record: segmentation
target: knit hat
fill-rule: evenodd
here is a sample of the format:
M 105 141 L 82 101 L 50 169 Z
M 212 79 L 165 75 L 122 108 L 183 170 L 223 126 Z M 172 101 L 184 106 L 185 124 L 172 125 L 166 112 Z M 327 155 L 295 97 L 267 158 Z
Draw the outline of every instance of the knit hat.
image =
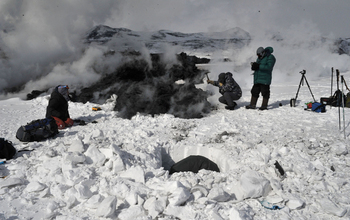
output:
M 58 92 L 67 100 L 65 101 L 69 101 L 70 100 L 69 98 L 69 94 L 68 89 L 70 88 L 66 85 L 61 85 L 57 87 Z
M 223 83 L 225 83 L 225 73 L 220 73 L 218 77 L 218 82 Z
M 263 47 L 259 47 L 257 50 L 257 52 L 256 52 L 258 56 L 263 56 L 265 51 Z

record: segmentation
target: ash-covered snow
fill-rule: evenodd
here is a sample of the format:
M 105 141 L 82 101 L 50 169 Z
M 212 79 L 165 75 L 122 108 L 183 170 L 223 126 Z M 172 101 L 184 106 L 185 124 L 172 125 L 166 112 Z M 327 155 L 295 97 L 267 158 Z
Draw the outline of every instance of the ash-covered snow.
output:
M 0 135 L 13 143 L 17 150 L 26 149 L 4 164 L 0 165 L 0 219 L 209 219 L 245 219 L 350 219 L 350 192 L 349 126 L 350 109 L 344 108 L 346 123 L 345 140 L 343 130 L 339 130 L 339 108 L 327 106 L 327 113 L 316 113 L 304 110 L 303 104 L 313 100 L 306 85 L 301 87 L 296 107 L 290 107 L 289 100 L 295 96 L 299 79 L 289 82 L 274 82 L 271 87 L 271 102 L 267 111 L 247 110 L 243 107 L 250 101 L 250 86 L 243 86 L 243 97 L 238 102 L 238 109 L 227 112 L 220 103 L 216 105 L 216 109 L 201 119 L 181 119 L 165 113 L 153 116 L 138 114 L 129 119 L 118 118 L 114 108 L 116 96 L 100 106 L 102 111 L 92 111 L 93 103 L 69 103 L 71 118 L 84 120 L 89 123 L 84 126 L 77 125 L 60 131 L 55 138 L 40 142 L 22 143 L 15 138 L 16 130 L 30 121 L 44 117 L 49 96 L 44 94 L 35 99 L 27 101 L 15 98 L 0 101 L 1 111 L 0 116 Z M 197 173 L 185 172 L 169 175 L 168 170 L 172 164 L 190 155 L 203 155 L 219 165 L 220 173 L 204 170 Z M 308 80 L 316 99 L 330 95 L 329 77 L 320 77 L 316 80 Z M 286 174 L 281 176 L 274 165 L 277 160 Z M 210 85 L 204 84 L 197 85 L 204 89 L 210 89 Z M 267 208 L 275 205 L 282 209 L 272 210 Z M 350 73 L 344 73 L 345 78 L 350 77 Z

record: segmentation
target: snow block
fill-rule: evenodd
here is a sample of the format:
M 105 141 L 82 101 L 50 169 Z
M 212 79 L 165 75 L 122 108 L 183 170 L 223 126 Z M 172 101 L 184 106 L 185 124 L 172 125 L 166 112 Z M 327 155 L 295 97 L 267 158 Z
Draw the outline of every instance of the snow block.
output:
M 230 199 L 230 195 L 221 188 L 217 187 L 213 188 L 212 188 L 209 193 L 207 197 L 210 199 L 220 202 L 225 202 L 229 200 Z
M 87 207 L 93 209 L 97 209 L 102 201 L 103 201 L 103 197 L 101 195 L 97 194 L 95 195 L 94 195 L 87 200 L 85 204 L 86 206 Z
M 331 151 L 337 155 L 338 156 L 349 154 L 348 153 L 347 145 L 344 143 L 339 141 L 335 143 L 330 146 Z
M 165 210 L 167 201 L 167 197 L 163 196 L 164 197 L 155 198 L 157 197 L 152 197 L 146 200 L 143 206 L 148 212 L 152 217 L 152 219 L 154 219 Z
M 70 147 L 68 147 L 67 151 L 70 152 L 76 152 L 83 153 L 85 151 L 83 142 L 79 139 L 74 139 L 71 144 Z
M 295 199 L 289 199 L 289 200 L 286 204 L 286 206 L 292 210 L 297 210 L 301 209 L 305 206 L 305 202 L 299 199 L 293 198 Z
M 101 202 L 96 211 L 97 216 L 102 217 L 107 217 L 105 218 L 111 217 L 114 215 L 116 208 L 116 206 L 117 200 L 115 196 L 110 196 L 106 198 Z
M 228 219 L 233 220 L 254 220 L 253 215 L 251 215 L 249 214 L 249 210 L 237 210 L 236 208 L 232 208 L 229 214 L 230 218 Z
M 38 192 L 44 190 L 46 187 L 47 186 L 37 181 L 32 181 L 34 182 L 30 182 L 27 186 L 25 190 L 28 192 Z
M 20 178 L 9 178 L 7 179 L 6 179 L 0 183 L 0 188 L 9 187 L 15 186 L 18 185 L 22 185 L 24 184 L 24 180 Z
M 119 156 L 121 155 L 115 155 L 113 158 L 113 167 L 112 169 L 114 170 L 112 170 L 114 174 L 116 174 L 120 172 L 125 170 L 125 165 L 121 157 Z
M 196 219 L 198 214 L 196 213 L 195 212 L 192 207 L 188 206 L 176 206 L 168 205 L 166 209 L 165 209 L 163 213 L 166 215 L 178 217 L 176 218 L 180 219 Z
M 118 219 L 123 220 L 141 219 L 146 219 L 146 214 L 142 206 L 136 205 L 137 206 L 132 206 L 126 209 L 123 209 L 119 215 L 118 214 Z
M 242 175 L 240 179 L 240 184 L 244 193 L 244 198 L 256 198 L 260 197 L 265 196 L 272 190 L 270 183 L 270 181 L 260 175 L 258 172 L 254 171 L 248 171 L 243 174 Z
M 65 160 L 70 162 L 75 165 L 79 163 L 84 163 L 86 159 L 85 155 L 79 152 L 69 152 L 65 155 L 64 160 Z
M 86 152 L 85 153 L 86 157 L 87 155 L 87 162 L 92 163 L 95 165 L 100 166 L 102 166 L 106 160 L 106 156 L 102 153 L 100 151 L 96 146 L 90 146 Z
M 135 181 L 136 182 L 143 183 L 144 185 L 145 181 L 145 174 L 143 170 L 140 166 L 135 166 L 137 167 L 132 167 L 125 171 L 119 174 L 123 178 L 131 179 Z
M 327 198 L 324 198 L 319 201 L 318 202 L 322 209 L 328 213 L 334 215 L 339 216 L 337 217 L 342 217 L 346 214 L 347 210 L 346 208 L 339 207 L 339 206 Z
M 178 181 L 174 181 L 170 183 L 167 185 L 167 189 L 170 194 L 171 192 L 171 194 L 168 199 L 169 199 L 169 204 L 173 206 L 177 206 L 181 205 L 187 201 L 190 197 L 191 195 L 190 191 L 180 182 Z
M 78 195 L 77 199 L 84 200 L 89 199 L 92 195 L 92 193 L 87 185 L 79 184 L 75 186 L 75 190 L 76 189 L 78 193 L 77 197 Z

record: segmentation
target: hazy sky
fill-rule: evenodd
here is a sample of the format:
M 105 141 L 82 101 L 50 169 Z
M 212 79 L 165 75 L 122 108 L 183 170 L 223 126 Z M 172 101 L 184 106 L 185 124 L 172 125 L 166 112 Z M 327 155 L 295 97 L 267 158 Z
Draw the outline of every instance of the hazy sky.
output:
M 236 62 L 246 62 L 246 58 L 254 54 L 255 47 L 266 44 L 270 44 L 271 36 L 279 34 L 291 48 L 277 48 L 276 53 L 290 53 L 287 60 L 293 55 L 298 54 L 293 62 L 299 64 L 306 61 L 299 55 L 305 51 L 288 51 L 297 45 L 301 48 L 312 46 L 316 56 L 325 52 L 315 51 L 320 50 L 319 45 L 320 37 L 336 38 L 341 37 L 350 38 L 350 0 L 200 0 L 73 0 L 0 0 L 0 93 L 3 88 L 20 84 L 51 72 L 51 80 L 48 76 L 42 87 L 61 82 L 68 79 L 87 82 L 91 81 L 86 76 L 91 74 L 91 79 L 96 79 L 95 73 L 91 72 L 91 64 L 101 57 L 101 50 L 95 49 L 83 50 L 82 40 L 87 31 L 99 24 L 104 24 L 115 28 L 122 27 L 137 31 L 154 31 L 162 29 L 187 33 L 224 31 L 235 27 L 239 27 L 250 33 L 255 43 L 246 51 L 246 55 L 240 54 L 240 60 Z M 329 53 L 329 47 L 321 49 Z
M 113 11 L 111 19 L 106 23 L 112 26 L 121 26 L 132 29 L 143 30 L 152 30 L 165 29 L 189 32 L 211 31 L 216 30 L 222 31 L 234 27 L 240 27 L 251 33 L 256 33 L 268 31 L 276 31 L 299 25 L 303 27 L 305 22 L 309 23 L 325 35 L 332 33 L 336 36 L 341 37 L 350 37 L 349 21 L 350 19 L 350 0 L 244 0 L 178 0 L 174 1 L 166 0 L 142 0 L 142 1 L 130 0 L 118 1 L 118 11 Z

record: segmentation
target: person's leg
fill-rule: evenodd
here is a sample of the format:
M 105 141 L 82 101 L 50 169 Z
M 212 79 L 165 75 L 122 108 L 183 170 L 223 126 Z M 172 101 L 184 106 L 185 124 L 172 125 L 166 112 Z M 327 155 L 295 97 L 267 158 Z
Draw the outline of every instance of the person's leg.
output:
M 261 110 L 267 110 L 269 98 L 270 98 L 270 86 L 268 85 L 262 85 L 261 87 L 261 91 L 263 98 L 262 104 L 260 108 L 258 109 Z
M 251 100 L 249 105 L 245 107 L 247 108 L 245 109 L 254 109 L 256 108 L 256 104 L 259 97 L 260 89 L 260 85 L 258 84 L 254 84 L 251 90 Z
M 222 96 L 218 99 L 220 103 L 222 103 L 226 105 L 228 104 L 224 95 Z
M 234 93 L 230 92 L 225 92 L 224 95 L 223 95 L 226 101 L 227 105 L 225 108 L 231 110 L 233 110 L 237 104 L 234 101 L 234 98 L 236 98 L 235 100 L 237 100 L 237 99 L 236 95 Z

